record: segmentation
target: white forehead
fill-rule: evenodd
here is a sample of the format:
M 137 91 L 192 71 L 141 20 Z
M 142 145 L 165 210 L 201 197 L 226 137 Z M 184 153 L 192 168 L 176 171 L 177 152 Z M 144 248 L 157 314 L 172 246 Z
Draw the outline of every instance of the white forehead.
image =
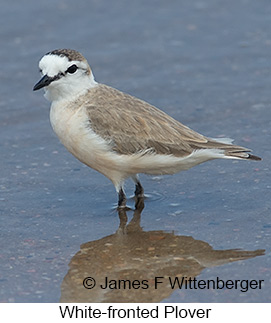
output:
M 46 74 L 51 77 L 55 76 L 56 75 L 60 72 L 64 73 L 67 69 L 69 67 L 70 63 L 67 57 L 63 56 L 49 54 L 44 56 L 43 56 L 39 63 L 39 67 L 42 72 L 42 74 Z
M 48 54 L 44 56 L 43 56 L 39 63 L 39 67 L 41 70 L 43 75 L 47 74 L 49 77 L 53 77 L 59 73 L 64 73 L 68 68 L 70 66 L 74 64 L 83 67 L 84 63 L 85 62 L 79 61 L 69 61 L 67 57 L 65 56 L 61 56 L 53 54 Z

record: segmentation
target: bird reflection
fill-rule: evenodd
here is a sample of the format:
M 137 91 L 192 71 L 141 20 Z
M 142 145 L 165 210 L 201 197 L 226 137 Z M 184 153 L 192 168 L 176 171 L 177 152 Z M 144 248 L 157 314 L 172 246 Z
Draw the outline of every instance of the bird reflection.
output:
M 129 223 L 125 209 L 119 209 L 120 224 L 116 233 L 95 241 L 91 241 L 81 245 L 80 251 L 74 255 L 69 264 L 70 268 L 63 281 L 61 288 L 61 302 L 149 302 L 159 302 L 168 297 L 178 286 L 172 287 L 168 284 L 160 284 L 155 288 L 155 277 L 181 277 L 193 278 L 199 275 L 203 269 L 241 260 L 252 258 L 264 254 L 264 250 L 246 251 L 236 249 L 224 250 L 215 250 L 206 242 L 195 239 L 189 236 L 177 236 L 174 232 L 154 231 L 143 231 L 140 225 L 141 213 L 144 207 L 144 198 L 137 196 L 133 218 Z M 87 277 L 93 277 L 96 282 L 96 286 L 90 290 L 83 287 L 83 280 Z M 104 289 L 106 276 L 108 281 L 115 282 L 121 281 L 126 283 L 119 290 L 114 283 Z M 129 286 L 128 282 L 136 282 L 133 287 Z

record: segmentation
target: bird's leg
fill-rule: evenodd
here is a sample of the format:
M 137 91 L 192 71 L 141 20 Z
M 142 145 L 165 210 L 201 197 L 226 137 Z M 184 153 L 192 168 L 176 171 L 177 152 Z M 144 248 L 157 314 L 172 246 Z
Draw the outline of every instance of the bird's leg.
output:
M 143 197 L 144 193 L 144 191 L 143 187 L 139 181 L 136 183 L 135 194 L 136 196 L 140 196 Z
M 142 210 L 144 207 L 144 191 L 143 187 L 140 182 L 137 176 L 134 176 L 133 179 L 135 183 L 135 207 L 136 209 L 141 208 L 141 204 L 143 203 L 143 207 Z
M 135 194 L 135 196 L 143 197 L 144 195 L 144 191 L 143 187 L 140 182 L 138 178 L 137 177 L 133 177 L 133 179 L 136 185 Z
M 118 207 L 122 208 L 126 206 L 126 197 L 122 187 L 121 187 L 119 191 L 118 192 Z

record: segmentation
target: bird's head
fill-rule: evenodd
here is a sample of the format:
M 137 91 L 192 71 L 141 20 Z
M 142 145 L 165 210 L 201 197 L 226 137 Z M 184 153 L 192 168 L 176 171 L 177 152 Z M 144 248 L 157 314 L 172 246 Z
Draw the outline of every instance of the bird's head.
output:
M 34 91 L 44 88 L 45 92 L 45 96 L 49 101 L 70 100 L 81 94 L 85 91 L 93 87 L 97 84 L 94 79 L 92 72 L 86 59 L 77 51 L 69 49 L 58 49 L 45 54 L 41 59 L 39 63 L 39 67 L 42 77 L 38 83 L 33 88 Z

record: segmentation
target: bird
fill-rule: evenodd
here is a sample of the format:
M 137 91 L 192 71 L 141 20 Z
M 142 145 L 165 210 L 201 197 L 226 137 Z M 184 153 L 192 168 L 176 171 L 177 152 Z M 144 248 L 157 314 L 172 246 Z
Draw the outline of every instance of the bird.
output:
M 174 174 L 213 159 L 234 159 L 261 160 L 259 156 L 252 155 L 250 149 L 233 144 L 230 138 L 209 138 L 189 128 L 154 106 L 140 99 L 109 86 L 96 81 L 91 68 L 84 56 L 76 50 L 70 49 L 57 49 L 47 53 L 40 59 L 39 64 L 41 79 L 33 86 L 34 91 L 44 88 L 45 98 L 51 101 L 50 114 L 50 121 L 54 131 L 68 151 L 75 156 L 78 160 L 107 177 L 114 185 L 118 195 L 118 208 L 126 207 L 126 196 L 124 190 L 124 181 L 131 177 L 135 184 L 135 196 L 144 196 L 144 190 L 137 174 L 141 173 L 153 175 L 161 175 Z

